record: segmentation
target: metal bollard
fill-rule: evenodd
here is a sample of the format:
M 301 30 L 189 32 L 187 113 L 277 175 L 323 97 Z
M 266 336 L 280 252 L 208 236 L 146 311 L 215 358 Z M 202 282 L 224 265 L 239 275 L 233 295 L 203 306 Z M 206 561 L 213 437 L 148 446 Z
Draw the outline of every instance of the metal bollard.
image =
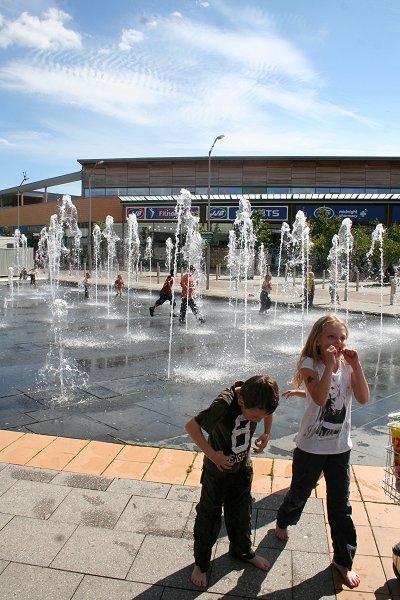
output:
M 357 269 L 356 274 L 356 291 L 359 291 L 359 272 Z
M 325 280 L 326 272 L 327 271 L 323 270 L 322 277 L 322 289 L 325 289 Z
M 158 260 L 157 262 L 157 284 L 161 283 L 160 282 L 160 266 Z

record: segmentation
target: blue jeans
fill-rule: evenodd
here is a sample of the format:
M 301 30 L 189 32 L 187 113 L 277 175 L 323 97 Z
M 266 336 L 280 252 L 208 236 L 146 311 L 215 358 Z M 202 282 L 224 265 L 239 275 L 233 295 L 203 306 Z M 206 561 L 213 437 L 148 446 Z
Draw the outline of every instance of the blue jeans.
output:
M 305 505 L 322 472 L 326 480 L 327 496 L 327 510 L 334 553 L 333 560 L 338 564 L 351 569 L 357 545 L 356 530 L 351 517 L 352 511 L 349 501 L 350 487 L 350 470 L 349 465 L 350 451 L 340 454 L 326 455 L 312 454 L 296 448 L 293 455 L 292 476 L 291 486 L 277 514 L 277 526 L 283 529 L 290 525 L 296 524 L 300 518 Z

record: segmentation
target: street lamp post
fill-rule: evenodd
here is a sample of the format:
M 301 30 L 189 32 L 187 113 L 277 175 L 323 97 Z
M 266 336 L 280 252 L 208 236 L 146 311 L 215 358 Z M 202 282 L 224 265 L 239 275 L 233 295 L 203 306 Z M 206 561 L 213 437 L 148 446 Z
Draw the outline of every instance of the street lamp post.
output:
M 208 153 L 208 190 L 207 213 L 207 231 L 211 233 L 211 214 L 210 216 L 211 208 L 210 200 L 211 184 L 211 154 L 216 142 L 225 137 L 224 135 L 220 135 L 215 138 L 213 143 Z M 210 240 L 207 240 L 207 246 L 206 269 L 206 289 L 209 290 L 210 265 Z
M 26 171 L 24 171 L 23 174 L 23 178 L 20 184 L 19 184 L 17 196 L 17 228 L 19 231 L 20 225 L 20 190 L 21 186 L 30 178 L 27 175 Z
M 89 191 L 89 211 L 88 234 L 88 251 L 89 271 L 92 272 L 92 212 L 92 177 L 95 170 L 97 166 L 104 163 L 104 160 L 98 160 L 94 165 L 90 172 L 88 177 Z

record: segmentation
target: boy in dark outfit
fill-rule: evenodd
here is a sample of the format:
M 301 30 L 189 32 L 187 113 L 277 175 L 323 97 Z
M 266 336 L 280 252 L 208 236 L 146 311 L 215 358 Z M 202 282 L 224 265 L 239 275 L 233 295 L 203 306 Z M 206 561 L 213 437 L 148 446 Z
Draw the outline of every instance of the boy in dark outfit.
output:
M 229 552 L 233 557 L 246 561 L 263 570 L 268 570 L 270 566 L 268 561 L 253 551 L 251 545 L 251 486 L 253 473 L 250 455 L 251 439 L 258 422 L 264 420 L 264 433 L 255 440 L 254 452 L 260 452 L 267 446 L 272 424 L 272 415 L 279 403 L 279 391 L 276 381 L 268 376 L 254 376 L 244 382 L 238 381 L 230 388 L 223 390 L 207 409 L 203 410 L 186 424 L 186 432 L 204 453 L 201 497 L 196 509 L 197 514 L 194 527 L 194 549 L 195 565 L 191 577 L 192 584 L 205 589 L 207 582 L 207 574 L 210 564 L 212 548 L 218 537 L 221 524 L 221 514 L 223 505 L 225 523 L 230 543 Z M 208 432 L 208 441 L 204 436 L 202 430 Z

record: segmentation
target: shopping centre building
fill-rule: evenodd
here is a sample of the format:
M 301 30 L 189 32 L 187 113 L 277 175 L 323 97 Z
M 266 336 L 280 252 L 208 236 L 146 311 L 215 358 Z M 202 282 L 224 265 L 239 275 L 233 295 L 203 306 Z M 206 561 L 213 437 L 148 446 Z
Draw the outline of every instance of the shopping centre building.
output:
M 152 235 L 155 257 L 165 253 L 165 240 L 174 234 L 176 225 L 176 197 L 183 187 L 192 193 L 192 210 L 206 230 L 208 223 L 208 207 L 210 228 L 213 233 L 211 245 L 213 262 L 218 259 L 218 249 L 226 246 L 241 196 L 249 200 L 253 210 L 261 211 L 264 220 L 269 223 L 277 242 L 283 221 L 292 224 L 298 210 L 303 210 L 309 220 L 313 220 L 321 208 L 326 208 L 331 216 L 348 217 L 355 223 L 381 223 L 387 226 L 394 222 L 400 222 L 400 157 L 224 157 L 209 157 L 139 158 L 115 159 L 79 159 L 80 170 L 66 175 L 28 183 L 0 191 L 0 227 L 17 228 L 27 236 L 29 245 L 34 245 L 43 227 L 49 224 L 50 216 L 57 212 L 56 203 L 60 201 L 62 195 L 51 193 L 51 188 L 75 181 L 81 181 L 81 195 L 71 198 L 77 209 L 83 247 L 87 245 L 89 226 L 96 222 L 104 223 L 108 214 L 114 218 L 116 234 L 124 239 L 126 219 L 130 213 L 135 212 L 142 236 Z

